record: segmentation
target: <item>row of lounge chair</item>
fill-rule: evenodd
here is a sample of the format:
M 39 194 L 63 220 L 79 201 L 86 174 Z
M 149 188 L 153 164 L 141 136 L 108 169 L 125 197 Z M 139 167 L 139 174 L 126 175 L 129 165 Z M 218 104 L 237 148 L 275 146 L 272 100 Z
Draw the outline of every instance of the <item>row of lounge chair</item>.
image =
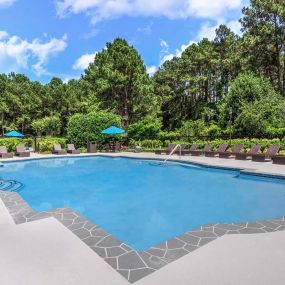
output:
M 53 154 L 60 155 L 66 155 L 67 153 L 72 154 L 80 154 L 80 150 L 75 148 L 74 144 L 67 144 L 67 149 L 62 149 L 60 144 L 55 144 L 53 147 Z
M 28 157 L 30 156 L 30 152 L 26 151 L 24 146 L 17 146 L 16 149 L 16 156 L 23 157 Z M 6 147 L 4 146 L 0 146 L 0 158 L 11 158 L 13 157 L 13 153 L 12 152 L 8 152 Z
M 57 144 L 56 143 L 53 147 L 53 154 L 62 155 L 64 155 L 68 153 L 71 154 L 80 154 L 80 150 L 75 148 L 74 144 L 67 144 L 67 148 L 66 150 L 61 148 L 61 145 Z M 24 146 L 17 146 L 16 149 L 15 155 L 21 157 L 30 157 L 30 151 L 27 151 Z M 7 158 L 11 158 L 13 157 L 13 153 L 12 152 L 8 152 L 6 147 L 4 146 L 0 146 L 0 158 L 4 159 Z
M 176 145 L 171 143 L 165 151 L 159 150 L 154 153 L 158 154 L 162 154 L 164 153 L 169 155 L 173 152 L 177 154 L 186 155 L 199 156 L 204 154 L 207 157 L 211 157 L 218 156 L 221 158 L 229 158 L 233 157 L 238 160 L 245 160 L 249 158 L 253 161 L 262 162 L 266 161 L 266 159 L 270 159 L 276 164 L 285 164 L 285 155 L 278 155 L 280 147 L 275 145 L 269 147 L 265 153 L 261 153 L 261 145 L 256 145 L 252 146 L 248 152 L 244 152 L 244 147 L 241 143 L 235 146 L 228 152 L 228 144 L 221 144 L 217 150 L 213 150 L 213 146 L 209 144 L 205 145 L 203 150 L 198 149 L 198 145 L 194 144 L 189 147 L 188 145 L 181 145 L 181 151 L 179 148 L 175 150 Z

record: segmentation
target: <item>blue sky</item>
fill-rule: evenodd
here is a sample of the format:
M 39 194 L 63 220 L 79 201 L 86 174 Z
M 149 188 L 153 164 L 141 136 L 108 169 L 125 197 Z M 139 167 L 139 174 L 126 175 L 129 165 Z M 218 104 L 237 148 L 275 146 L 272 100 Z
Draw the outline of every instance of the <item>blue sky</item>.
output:
M 213 38 L 215 29 L 220 23 L 227 23 L 235 32 L 239 32 L 239 25 L 238 20 L 241 15 L 241 9 L 245 4 L 245 0 L 127 0 L 0 0 L 0 73 L 19 72 L 28 75 L 31 79 L 40 81 L 44 83 L 49 81 L 51 77 L 57 76 L 65 80 L 78 77 L 93 59 L 96 52 L 102 50 L 107 42 L 117 37 L 123 37 L 139 51 L 150 73 L 154 71 L 165 60 L 178 55 L 191 43 L 198 41 L 204 37 Z

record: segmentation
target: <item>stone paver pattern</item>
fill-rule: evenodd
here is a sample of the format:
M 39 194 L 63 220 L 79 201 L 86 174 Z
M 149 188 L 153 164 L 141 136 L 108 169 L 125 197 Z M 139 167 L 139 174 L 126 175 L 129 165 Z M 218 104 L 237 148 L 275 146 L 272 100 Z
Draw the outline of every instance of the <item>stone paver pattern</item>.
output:
M 43 212 L 35 212 L 30 207 L 22 198 L 18 193 L 0 191 L 0 197 L 9 211 L 16 224 L 25 223 L 53 216 L 58 220 L 101 257 L 131 283 L 135 282 L 140 279 L 152 273 L 170 263 L 212 241 L 226 234 L 247 234 L 271 232 L 285 230 L 285 217 L 275 219 L 268 221 L 264 221 L 233 224 L 216 224 L 204 225 L 198 228 L 166 241 L 158 245 L 141 252 L 138 252 L 119 240 L 103 229 L 81 216 L 70 208 L 61 208 Z

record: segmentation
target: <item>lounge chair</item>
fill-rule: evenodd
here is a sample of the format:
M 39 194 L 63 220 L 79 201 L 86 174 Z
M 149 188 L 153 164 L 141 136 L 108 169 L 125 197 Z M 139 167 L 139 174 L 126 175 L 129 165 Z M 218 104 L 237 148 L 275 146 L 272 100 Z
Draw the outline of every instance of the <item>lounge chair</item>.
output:
M 67 144 L 67 153 L 74 154 L 80 154 L 80 150 L 75 148 L 74 144 Z
M 249 157 L 251 157 L 251 156 L 256 154 L 260 151 L 261 147 L 260 145 L 256 145 L 252 146 L 250 150 L 247 152 L 241 152 L 236 154 L 235 159 L 240 160 L 245 160 Z
M 218 149 L 217 151 L 212 151 L 214 150 L 209 151 L 205 151 L 205 156 L 208 157 L 213 157 L 218 154 L 220 153 L 224 153 L 228 147 L 228 144 L 221 144 Z
M 0 146 L 0 158 L 4 158 L 3 159 L 7 158 L 11 158 L 13 157 L 13 153 L 11 153 L 7 152 L 7 148 L 4 146 Z
M 167 154 L 167 155 L 171 153 L 171 151 L 175 148 L 176 144 L 169 144 L 165 151 L 161 150 L 157 150 L 156 149 L 155 154 L 163 154 L 163 153 Z
M 285 155 L 276 155 L 272 157 L 273 164 L 278 164 L 285 165 Z
M 261 153 L 253 154 L 252 157 L 252 161 L 263 162 L 267 159 L 265 158 L 270 158 L 270 159 L 278 154 L 279 150 L 280 150 L 280 146 L 272 145 L 274 146 L 270 146 L 267 150 L 266 153 Z
M 23 157 L 30 157 L 30 151 L 26 151 L 24 146 L 17 146 L 16 149 L 16 156 Z
M 220 152 L 219 155 L 220 158 L 230 158 L 230 157 L 238 154 L 241 153 L 242 150 L 244 146 L 241 144 L 237 144 L 239 145 L 234 146 L 231 151 Z
M 67 151 L 62 149 L 60 144 L 54 144 L 53 149 L 53 154 L 60 155 L 66 155 L 67 153 Z
M 212 145 L 209 144 L 205 145 L 205 146 L 203 150 L 193 149 L 195 150 L 190 150 L 190 155 L 195 156 L 199 156 L 205 153 L 206 152 L 208 152 L 212 150 Z
M 196 151 L 198 147 L 196 144 L 192 144 L 190 148 L 188 150 L 187 147 L 189 145 L 181 145 L 181 154 L 184 155 L 191 154 L 191 152 Z M 179 151 L 178 149 L 178 153 L 179 155 Z

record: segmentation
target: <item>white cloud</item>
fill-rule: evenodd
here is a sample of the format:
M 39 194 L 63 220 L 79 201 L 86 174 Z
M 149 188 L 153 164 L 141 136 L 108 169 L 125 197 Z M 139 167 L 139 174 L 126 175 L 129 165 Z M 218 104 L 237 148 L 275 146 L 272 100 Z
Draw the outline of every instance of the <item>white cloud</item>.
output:
M 80 75 L 72 75 L 60 74 L 56 76 L 62 78 L 63 83 L 68 83 L 69 81 L 74 79 L 77 80 L 80 78 Z
M 0 40 L 7 38 L 9 35 L 6 31 L 0 31 Z
M 56 4 L 58 16 L 63 17 L 70 14 L 86 13 L 91 18 L 91 22 L 95 24 L 100 21 L 107 19 L 122 17 L 122 16 L 165 17 L 171 19 L 185 19 L 191 16 L 213 19 L 220 17 L 229 11 L 241 8 L 245 0 L 164 0 L 157 0 L 153 1 L 145 0 L 57 0 Z
M 176 49 L 175 52 L 176 53 L 171 53 L 164 55 L 161 59 L 161 64 L 162 64 L 166 61 L 173 59 L 175 57 L 181 57 L 182 54 L 187 48 L 188 47 L 193 44 L 197 42 L 190 40 L 192 41 L 190 41 L 186 44 L 182 44 L 181 47 Z
M 208 38 L 209 40 L 213 40 L 215 37 L 216 36 L 215 31 L 219 26 L 221 24 L 211 25 L 209 24 L 211 23 L 204 23 L 201 27 L 197 35 L 197 39 L 200 40 L 202 40 L 204 38 Z
M 92 53 L 88 53 L 81 56 L 77 59 L 73 66 L 73 69 L 76 70 L 86 70 L 84 69 L 88 68 L 89 64 L 94 61 L 95 55 L 98 53 L 96 52 Z
M 240 35 L 241 35 L 242 31 L 241 33 L 241 23 L 237 20 L 233 20 L 226 23 L 226 24 L 235 34 Z
M 208 23 L 204 23 L 201 27 L 197 35 L 197 40 L 201 40 L 204 38 L 209 38 L 207 39 L 212 40 L 215 38 L 216 34 L 215 32 L 218 27 L 222 24 L 224 24 L 229 28 L 235 33 L 239 35 L 240 33 L 241 35 L 241 25 L 239 21 L 237 20 L 233 20 L 228 22 L 222 19 L 220 19 L 215 25 L 211 25 Z
M 167 42 L 165 40 L 161 39 L 160 40 L 161 52 L 165 53 L 168 52 L 169 48 L 169 46 Z
M 6 7 L 11 5 L 16 1 L 14 0 L 0 0 L 0 9 L 2 7 Z
M 150 65 L 152 66 L 147 66 L 147 73 L 151 76 L 159 69 L 154 65 Z
M 147 25 L 143 27 L 140 27 L 136 30 L 139 32 L 146 35 L 151 35 L 152 33 L 152 29 L 153 23 L 151 20 L 151 22 L 147 24 Z
M 163 40 L 160 40 L 160 44 L 162 48 L 161 55 L 161 63 L 159 64 L 162 64 L 166 61 L 173 59 L 175 57 L 181 57 L 182 53 L 186 50 L 186 48 L 195 43 L 197 43 L 204 38 L 209 38 L 207 39 L 212 40 L 215 38 L 216 34 L 216 30 L 221 24 L 225 24 L 228 27 L 235 33 L 239 35 L 240 33 L 241 35 L 241 25 L 239 21 L 238 20 L 234 20 L 227 22 L 227 21 L 223 19 L 219 19 L 216 24 L 212 25 L 211 24 L 207 22 L 202 25 L 195 38 L 196 42 L 191 40 L 186 44 L 182 44 L 180 48 L 176 49 L 174 53 L 170 53 L 168 52 L 169 48 L 168 44 Z
M 62 39 L 52 38 L 47 42 L 43 42 L 39 39 L 34 39 L 30 42 L 22 39 L 16 35 L 10 36 L 6 31 L 1 31 L 0 44 L 0 72 L 8 73 L 9 72 L 16 72 L 22 69 L 27 69 L 31 67 L 35 73 L 39 76 L 43 74 L 48 74 L 48 71 L 46 69 L 46 65 L 49 61 L 50 57 L 55 55 L 58 53 L 63 51 L 67 46 L 66 40 L 67 40 L 66 35 L 61 38 Z

